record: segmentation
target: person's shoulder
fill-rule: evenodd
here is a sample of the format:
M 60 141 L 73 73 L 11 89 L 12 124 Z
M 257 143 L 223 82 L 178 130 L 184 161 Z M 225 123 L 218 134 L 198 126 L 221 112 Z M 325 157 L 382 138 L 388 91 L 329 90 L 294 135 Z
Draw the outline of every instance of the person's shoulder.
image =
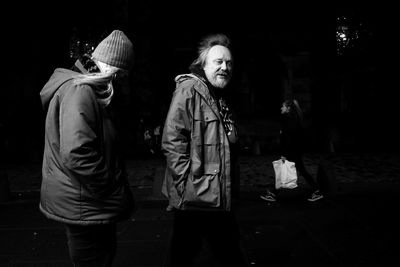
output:
M 179 75 L 175 78 L 176 86 L 175 93 L 178 94 L 184 94 L 189 96 L 193 95 L 194 91 L 194 88 L 200 83 L 201 83 L 200 79 L 196 76 L 192 74 L 181 74 L 183 75 Z
M 175 80 L 175 82 L 179 84 L 180 83 L 187 81 L 192 81 L 200 79 L 195 75 L 191 73 L 187 73 L 185 74 L 181 74 L 176 76 L 174 80 Z
M 175 80 L 177 87 L 185 87 L 192 86 L 200 81 L 199 77 L 198 77 L 195 75 L 190 73 L 188 74 L 182 74 L 175 77 Z
M 77 84 L 73 81 L 75 80 L 72 80 L 68 81 L 63 91 L 63 95 L 64 95 L 63 99 L 66 101 L 73 101 L 79 103 L 84 103 L 88 101 L 96 101 L 96 97 L 95 93 L 93 89 L 90 85 L 84 84 Z

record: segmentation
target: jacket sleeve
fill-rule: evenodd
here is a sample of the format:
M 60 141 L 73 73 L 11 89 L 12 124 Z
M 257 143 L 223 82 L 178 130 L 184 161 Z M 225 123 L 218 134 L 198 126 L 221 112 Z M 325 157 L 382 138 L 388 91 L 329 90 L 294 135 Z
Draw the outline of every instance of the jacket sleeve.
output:
M 95 195 L 102 195 L 107 192 L 109 183 L 108 174 L 101 143 L 101 138 L 97 135 L 101 134 L 101 123 L 95 96 L 91 88 L 87 86 L 81 86 L 79 87 L 73 87 L 64 95 L 60 110 L 60 150 L 61 158 L 65 168 L 89 191 Z
M 166 157 L 166 161 L 169 174 L 172 178 L 172 184 L 176 187 L 178 194 L 182 194 L 190 171 L 190 150 L 191 132 L 193 117 L 193 95 L 188 88 L 184 89 L 178 87 L 174 93 L 166 119 L 163 132 L 162 143 L 162 148 Z

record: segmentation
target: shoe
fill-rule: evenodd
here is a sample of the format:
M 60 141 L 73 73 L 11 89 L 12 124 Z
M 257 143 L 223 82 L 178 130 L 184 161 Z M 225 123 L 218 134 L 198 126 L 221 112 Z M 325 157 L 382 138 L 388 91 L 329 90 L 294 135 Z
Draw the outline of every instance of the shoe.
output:
M 270 192 L 266 192 L 268 193 L 265 195 L 261 195 L 260 198 L 267 201 L 271 202 L 275 202 L 276 201 L 276 197 L 274 193 Z
M 317 191 L 313 192 L 310 198 L 308 198 L 308 201 L 312 201 L 311 202 L 319 200 L 323 198 L 324 196 L 321 194 L 319 190 L 315 190 Z

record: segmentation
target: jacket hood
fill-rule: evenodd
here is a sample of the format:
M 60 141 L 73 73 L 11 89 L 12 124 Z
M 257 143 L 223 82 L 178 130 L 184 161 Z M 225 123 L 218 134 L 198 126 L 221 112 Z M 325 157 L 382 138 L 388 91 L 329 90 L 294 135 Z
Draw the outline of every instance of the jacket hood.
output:
M 53 73 L 52 75 L 41 91 L 40 94 L 41 101 L 43 106 L 44 110 L 47 110 L 49 104 L 54 95 L 63 84 L 68 81 L 74 78 L 74 77 L 80 73 L 78 73 L 69 69 L 57 68 Z
M 179 84 L 187 80 L 194 79 L 200 80 L 201 79 L 197 76 L 193 74 L 182 74 L 175 77 L 175 81 L 178 85 Z

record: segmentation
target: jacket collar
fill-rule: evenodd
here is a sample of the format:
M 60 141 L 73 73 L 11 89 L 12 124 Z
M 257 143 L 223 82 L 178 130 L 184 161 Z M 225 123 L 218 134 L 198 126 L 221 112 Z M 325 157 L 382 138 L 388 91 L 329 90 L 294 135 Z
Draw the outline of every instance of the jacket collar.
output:
M 189 73 L 191 74 L 184 74 L 180 75 L 175 78 L 175 82 L 179 83 L 183 81 L 188 79 L 192 79 L 196 81 L 193 85 L 194 90 L 196 90 L 206 101 L 216 115 L 220 120 L 222 119 L 219 112 L 216 100 L 210 93 L 209 84 L 204 77 L 201 76 L 197 74 Z
M 193 88 L 205 99 L 213 111 L 221 121 L 221 118 L 220 114 L 215 97 L 213 97 L 210 91 L 211 90 L 209 83 L 204 80 L 206 79 L 196 76 L 198 75 L 195 75 L 198 81 L 198 82 L 195 83 Z

